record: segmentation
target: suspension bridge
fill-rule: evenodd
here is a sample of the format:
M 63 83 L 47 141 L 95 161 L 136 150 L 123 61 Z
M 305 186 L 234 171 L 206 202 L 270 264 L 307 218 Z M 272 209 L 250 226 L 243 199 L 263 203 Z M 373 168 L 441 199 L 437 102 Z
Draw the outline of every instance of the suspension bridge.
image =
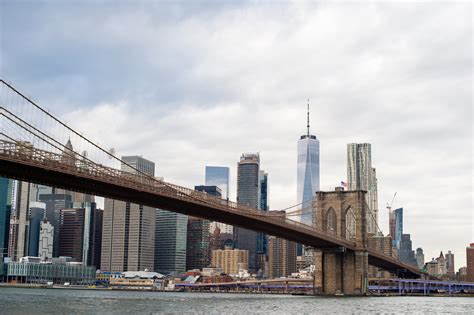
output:
M 207 219 L 262 232 L 312 247 L 319 253 L 321 259 L 322 292 L 332 293 L 332 287 L 329 283 L 334 280 L 329 275 L 332 264 L 336 264 L 342 275 L 335 286 L 348 293 L 363 293 L 366 287 L 367 269 L 369 264 L 403 276 L 415 278 L 420 276 L 419 270 L 414 266 L 405 264 L 382 250 L 369 247 L 366 234 L 367 215 L 364 191 L 318 193 L 316 199 L 322 200 L 312 204 L 314 216 L 324 218 L 329 209 L 340 208 L 335 225 L 337 233 L 328 229 L 327 224 L 306 225 L 291 219 L 295 212 L 282 216 L 280 211 L 262 211 L 160 180 L 144 173 L 118 158 L 114 151 L 92 141 L 46 110 L 6 81 L 0 79 L 0 175 L 11 178 L 144 205 Z M 354 218 L 353 233 L 347 233 L 346 216 L 349 208 Z M 119 170 L 124 165 L 133 172 Z M 74 147 L 65 144 L 73 143 Z

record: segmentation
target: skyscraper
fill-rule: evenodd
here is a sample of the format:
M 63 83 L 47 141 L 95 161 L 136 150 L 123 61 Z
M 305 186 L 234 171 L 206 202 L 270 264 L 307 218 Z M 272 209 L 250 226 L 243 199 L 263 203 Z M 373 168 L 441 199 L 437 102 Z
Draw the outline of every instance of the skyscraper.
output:
M 201 269 L 210 265 L 210 252 L 209 248 L 210 244 L 210 237 L 209 220 L 190 216 L 188 218 L 187 230 L 186 255 L 186 270 L 197 269 Z M 195 186 L 195 191 L 207 192 L 205 193 L 221 198 L 221 189 L 216 186 L 201 185 L 199 186 Z
M 221 192 L 221 198 L 226 199 L 229 197 L 229 167 L 211 166 L 206 166 L 205 171 L 205 186 L 216 186 L 220 188 Z
M 425 264 L 425 260 L 423 250 L 422 248 L 417 248 L 416 251 L 416 257 L 417 267 L 421 270 L 423 269 Z
M 37 257 L 38 255 L 39 246 L 40 226 L 41 222 L 45 216 L 45 205 L 44 203 L 32 201 L 29 208 L 29 229 L 28 252 L 28 256 L 32 256 Z
M 395 230 L 393 240 L 393 246 L 397 248 L 398 249 L 400 249 L 400 243 L 402 238 L 403 232 L 403 208 L 398 208 L 393 211 L 394 220 L 395 224 Z
M 90 234 L 89 247 L 87 251 L 82 251 L 84 252 L 83 257 L 87 257 L 87 265 L 91 265 L 97 267 L 95 268 L 100 269 L 101 265 L 102 236 L 103 226 L 103 209 L 95 209 L 92 213 L 91 217 L 90 228 Z M 86 212 L 86 218 L 87 216 L 87 210 Z
M 372 210 L 374 227 L 373 228 L 375 233 L 377 234 L 378 216 L 378 183 L 376 173 L 376 168 L 372 167 L 372 174 L 371 197 L 369 206 Z
M 103 214 L 103 210 L 97 209 L 95 202 L 86 202 L 82 203 L 75 203 L 74 208 L 68 209 L 61 209 L 60 213 L 59 236 L 59 255 L 73 257 L 75 261 L 82 262 L 86 265 L 93 265 L 100 270 L 100 255 L 102 234 Z
M 378 232 L 377 226 L 378 222 L 378 206 L 376 170 L 372 167 L 371 152 L 371 144 L 367 143 L 351 143 L 347 145 L 347 172 L 348 190 L 363 190 L 368 191 L 366 195 L 368 207 L 367 217 L 368 219 L 367 232 L 377 234 Z
M 268 270 L 267 274 L 269 278 L 273 278 L 286 277 L 297 271 L 296 268 L 296 243 L 280 238 L 273 236 L 268 236 Z
M 394 212 L 391 208 L 387 208 L 389 209 L 389 234 L 392 238 L 392 246 L 395 246 L 395 216 Z
M 205 219 L 189 216 L 188 219 L 187 227 L 186 270 L 201 269 L 209 266 L 210 262 L 210 258 L 209 243 L 210 239 L 209 230 L 209 221 Z
M 154 176 L 155 170 L 155 166 L 154 162 L 147 160 L 140 156 L 122 156 L 121 159 L 124 163 L 121 164 L 121 170 L 130 173 L 134 174 L 138 174 L 137 170 L 145 174 L 152 176 Z
M 259 174 L 259 209 L 265 211 L 269 211 L 269 196 L 268 177 L 268 173 L 260 169 Z M 260 266 L 264 265 L 265 260 L 266 260 L 268 239 L 266 234 L 262 232 L 258 232 L 257 239 L 257 258 Z
M 82 225 L 83 231 L 83 235 L 81 260 L 84 264 L 96 266 L 97 269 L 100 269 L 102 236 L 103 214 L 103 210 L 97 208 L 96 202 L 76 202 L 72 205 L 74 209 L 79 209 L 83 210 L 84 214 Z
M 220 188 L 221 194 L 221 199 L 229 199 L 229 167 L 213 166 L 206 166 L 205 171 L 205 186 L 216 186 Z M 222 233 L 233 233 L 233 226 L 218 222 L 210 222 L 210 233 L 212 234 L 217 226 Z
M 21 181 L 14 180 L 12 185 L 11 209 L 9 239 L 8 256 L 14 261 L 16 261 L 23 256 L 27 256 L 28 252 L 29 215 L 30 183 Z
M 2 258 L 7 255 L 8 249 L 9 229 L 10 223 L 11 201 L 11 183 L 12 181 L 4 177 L 0 177 L 0 263 L 2 262 Z
M 53 227 L 54 232 L 53 239 L 53 257 L 59 257 L 59 233 L 60 211 L 62 209 L 71 208 L 73 204 L 72 201 L 72 196 L 69 194 L 65 194 L 53 193 L 57 191 L 55 189 L 52 194 L 40 194 L 38 199 L 42 202 L 46 204 L 46 217 Z
M 204 192 L 208 194 L 216 197 L 221 198 L 221 195 L 222 191 L 218 186 L 212 185 L 197 185 L 199 186 L 195 186 L 195 190 L 198 191 Z
M 260 186 L 259 193 L 259 209 L 263 210 L 264 211 L 268 211 L 269 209 L 269 197 L 268 199 L 269 193 L 268 174 L 264 170 L 260 170 L 259 173 L 259 188 Z
M 260 201 L 259 197 L 260 193 L 259 188 L 259 171 L 260 161 L 259 154 L 246 153 L 242 155 L 238 164 L 237 187 L 237 202 L 248 207 L 258 209 L 260 205 Z M 236 248 L 243 250 L 247 250 L 249 254 L 249 270 L 254 272 L 258 271 L 258 255 L 257 257 L 258 232 L 245 229 L 238 227 L 234 227 L 234 235 L 236 242 Z
M 49 187 L 41 185 L 36 185 L 37 194 L 35 199 L 33 196 L 32 200 L 39 201 L 42 194 L 46 194 L 69 195 L 71 198 L 71 203 L 78 202 L 94 202 L 94 196 L 61 188 Z M 68 139 L 61 157 L 62 162 L 67 164 L 76 165 L 79 159 L 79 155 L 75 153 L 73 146 L 70 139 Z M 59 215 L 58 212 L 54 219 L 51 215 L 49 219 L 50 219 L 54 225 L 55 218 L 57 219 Z M 56 235 L 58 233 L 58 226 L 55 226 Z M 57 247 L 57 238 L 56 236 L 55 246 Z M 68 205 L 65 207 L 70 207 L 73 205 Z M 58 250 L 54 250 L 56 255 Z M 85 167 L 85 165 L 82 165 L 81 168 Z M 79 162 L 83 162 L 82 160 Z
M 267 275 L 271 278 L 284 277 L 291 275 L 291 273 L 296 272 L 297 252 L 297 244 L 291 241 L 280 238 L 273 236 L 268 236 L 268 243 L 267 247 L 268 259 L 268 270 L 266 270 Z M 273 211 L 274 214 L 285 218 L 286 215 L 284 211 Z
M 412 243 L 411 239 L 410 234 L 402 234 L 400 243 L 399 256 L 398 256 L 401 261 L 414 266 L 417 266 L 417 262 L 416 260 L 414 251 L 412 249 Z
M 40 226 L 38 255 L 43 261 L 52 259 L 53 253 L 54 230 L 54 227 L 46 218 L 41 221 Z
M 155 221 L 156 209 L 151 207 L 106 198 L 104 202 L 102 241 L 101 269 L 105 271 L 113 271 L 120 272 L 127 271 L 152 270 L 154 265 L 155 231 Z M 154 176 L 154 163 L 139 156 L 125 156 L 121 158 L 124 162 L 121 166 L 121 170 L 135 174 L 141 172 L 152 177 Z
M 260 158 L 258 153 L 255 154 L 251 153 L 243 153 L 238 164 L 237 194 L 237 202 L 242 205 L 252 208 L 257 209 L 259 208 L 259 174 Z
M 37 185 L 37 197 L 36 195 L 34 199 L 36 200 L 40 200 L 39 196 L 43 194 L 53 194 L 54 192 L 54 188 L 49 186 L 41 185 Z
M 171 212 L 159 209 L 156 209 L 155 251 L 154 271 L 164 274 L 179 274 L 186 271 L 187 224 L 188 216 L 179 213 Z
M 84 231 L 85 209 L 77 208 L 73 208 L 69 209 L 60 209 L 59 232 L 59 256 L 65 256 L 72 257 L 75 262 L 82 262 L 82 253 L 84 241 Z
M 436 259 L 438 267 L 437 275 L 445 275 L 447 274 L 446 263 L 446 259 L 444 256 L 442 251 L 441 250 L 439 257 L 437 258 Z
M 313 225 L 311 203 L 316 191 L 319 191 L 320 187 L 320 148 L 319 141 L 316 136 L 310 134 L 309 113 L 309 104 L 308 102 L 307 121 L 307 133 L 301 136 L 297 144 L 297 203 L 301 205 L 302 210 L 301 217 L 295 217 L 300 222 L 309 225 Z
M 470 245 L 466 247 L 466 281 L 469 282 L 474 282 L 474 243 L 471 243 Z
M 451 251 L 447 251 L 449 252 L 445 255 L 446 263 L 446 270 L 448 275 L 453 278 L 455 275 L 454 256 L 454 255 Z

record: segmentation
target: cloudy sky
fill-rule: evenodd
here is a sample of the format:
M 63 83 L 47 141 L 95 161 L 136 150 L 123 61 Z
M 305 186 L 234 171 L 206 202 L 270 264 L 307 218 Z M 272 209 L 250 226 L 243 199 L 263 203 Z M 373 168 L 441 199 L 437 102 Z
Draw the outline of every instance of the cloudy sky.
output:
M 98 142 L 117 149 L 118 154 L 140 154 L 156 163 L 156 173 L 171 182 L 189 187 L 204 183 L 204 165 L 221 165 L 231 167 L 231 197 L 235 198 L 237 161 L 242 152 L 260 152 L 262 168 L 270 174 L 270 208 L 281 209 L 296 203 L 296 143 L 300 135 L 305 133 L 306 99 L 311 101 L 311 130 L 321 141 L 321 188 L 329 191 L 346 178 L 346 143 L 367 142 L 372 144 L 372 160 L 378 174 L 380 226 L 388 233 L 386 204 L 397 191 L 394 207 L 405 207 L 404 232 L 412 235 L 413 247 L 424 247 L 427 260 L 443 251 L 452 250 L 456 255 L 456 268 L 465 265 L 465 246 L 474 239 L 473 204 L 472 11 L 470 2 L 396 2 L 388 4 L 377 2 L 238 2 L 191 2 L 194 4 L 143 1 L 124 1 L 3 1 L 0 5 L 0 76 Z

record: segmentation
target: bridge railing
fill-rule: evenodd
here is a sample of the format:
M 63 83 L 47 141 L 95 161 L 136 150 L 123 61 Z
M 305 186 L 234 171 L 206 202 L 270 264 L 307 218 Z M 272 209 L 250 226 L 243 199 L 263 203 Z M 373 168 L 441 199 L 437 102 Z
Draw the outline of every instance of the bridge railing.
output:
M 134 174 L 124 171 L 104 166 L 85 159 L 72 159 L 64 154 L 58 154 L 35 148 L 31 144 L 23 142 L 15 142 L 0 140 L 0 155 L 4 159 L 8 159 L 36 166 L 40 165 L 44 167 L 56 170 L 59 169 L 64 172 L 73 175 L 99 180 L 170 197 L 217 208 L 229 212 L 233 212 L 240 215 L 244 214 L 250 217 L 264 217 L 267 222 L 271 222 L 278 226 L 290 225 L 309 234 L 315 234 L 322 239 L 332 240 L 336 243 L 343 244 L 354 247 L 355 243 L 340 236 L 328 233 L 325 230 L 294 221 L 284 217 L 279 214 L 272 215 L 271 213 L 248 207 L 198 191 L 172 184 L 150 177 Z M 396 257 L 387 256 L 383 251 L 376 248 L 367 248 L 373 254 L 398 264 L 403 265 Z M 407 270 L 412 268 L 407 265 Z
M 28 164 L 40 164 L 49 168 L 58 169 L 71 174 L 98 179 L 125 186 L 180 199 L 186 201 L 214 207 L 229 212 L 234 212 L 240 214 L 245 214 L 254 217 L 264 217 L 268 221 L 281 226 L 285 224 L 290 225 L 310 233 L 315 233 L 324 238 L 353 246 L 355 243 L 339 236 L 327 233 L 327 231 L 311 226 L 283 217 L 279 214 L 274 214 L 262 211 L 258 209 L 248 207 L 231 201 L 219 198 L 205 193 L 162 181 L 153 177 L 136 174 L 101 165 L 85 158 L 75 158 L 75 154 L 58 154 L 35 148 L 32 144 L 25 142 L 16 142 L 0 140 L 0 155 L 16 160 L 20 160 Z

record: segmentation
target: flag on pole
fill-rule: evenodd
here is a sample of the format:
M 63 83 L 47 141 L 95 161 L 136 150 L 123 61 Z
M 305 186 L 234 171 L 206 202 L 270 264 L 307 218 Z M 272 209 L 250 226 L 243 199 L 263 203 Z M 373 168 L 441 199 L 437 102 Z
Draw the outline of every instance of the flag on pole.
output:
M 346 187 L 347 189 L 347 183 L 343 181 L 341 181 L 341 185 L 342 187 Z

